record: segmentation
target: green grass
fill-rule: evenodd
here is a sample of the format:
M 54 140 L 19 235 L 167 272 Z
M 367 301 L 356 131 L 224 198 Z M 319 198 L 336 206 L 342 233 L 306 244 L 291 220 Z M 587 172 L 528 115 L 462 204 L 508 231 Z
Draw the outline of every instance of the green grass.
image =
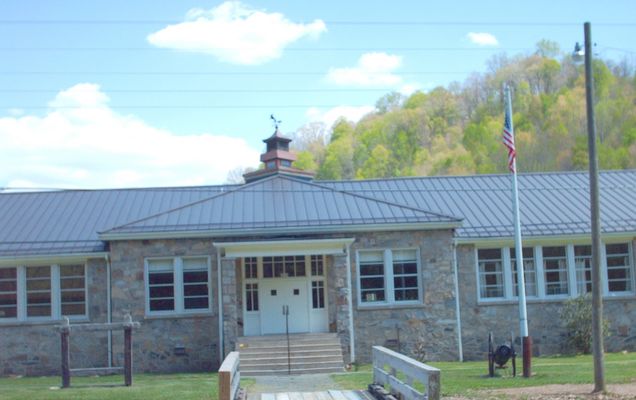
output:
M 217 373 L 195 373 L 191 374 L 136 374 L 133 378 L 133 386 L 129 387 L 123 386 L 123 376 L 119 375 L 99 377 L 72 377 L 71 388 L 65 389 L 60 389 L 61 377 L 11 378 L 0 378 L 0 399 L 4 400 L 23 399 L 83 399 L 125 400 L 130 399 L 172 400 L 209 399 L 216 400 L 218 396 Z M 245 379 L 240 383 L 245 386 L 250 384 L 252 380 Z
M 528 379 L 521 378 L 522 360 L 518 357 L 518 377 L 513 379 L 511 369 L 497 370 L 495 378 L 488 378 L 487 361 L 469 362 L 435 362 L 429 364 L 441 370 L 441 387 L 443 395 L 466 395 L 476 390 L 531 386 L 540 386 L 550 384 L 566 384 L 593 383 L 593 371 L 592 356 L 588 355 L 573 356 L 543 357 L 534 358 L 532 368 L 533 376 Z M 636 381 L 636 353 L 613 353 L 606 355 L 605 362 L 606 382 L 611 383 L 624 383 Z M 372 380 L 371 366 L 367 364 L 356 367 L 357 371 L 333 375 L 334 380 L 344 389 L 364 389 Z

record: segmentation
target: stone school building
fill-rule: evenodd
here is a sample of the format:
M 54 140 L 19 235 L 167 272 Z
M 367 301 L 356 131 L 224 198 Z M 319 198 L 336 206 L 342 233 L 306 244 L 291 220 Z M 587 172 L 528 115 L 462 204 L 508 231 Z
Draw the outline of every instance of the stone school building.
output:
M 293 334 L 331 333 L 338 340 L 345 362 L 369 362 L 371 345 L 395 345 L 405 354 L 428 360 L 485 359 L 489 331 L 501 342 L 513 333 L 518 338 L 518 314 L 510 182 L 508 174 L 455 177 L 421 177 L 348 181 L 315 181 L 312 175 L 294 168 L 288 140 L 277 132 L 266 140 L 267 150 L 260 158 L 265 168 L 245 175 L 245 185 L 99 190 L 70 190 L 0 194 L 0 374 L 42 375 L 60 373 L 59 324 L 67 316 L 72 324 L 121 322 L 127 313 L 142 326 L 134 332 L 134 364 L 138 372 L 207 371 L 216 369 L 224 356 L 246 338 L 273 337 L 288 330 Z M 530 334 L 533 338 L 535 356 L 568 352 L 567 333 L 559 316 L 565 300 L 591 291 L 589 201 L 587 172 L 523 174 L 519 176 L 523 250 Z M 636 350 L 636 288 L 634 262 L 636 227 L 636 171 L 601 172 L 601 197 L 603 241 L 602 274 L 605 314 L 610 323 L 609 351 Z M 118 333 L 71 331 L 72 367 L 101 367 L 122 365 L 122 339 Z M 288 309 L 288 326 L 281 310 Z

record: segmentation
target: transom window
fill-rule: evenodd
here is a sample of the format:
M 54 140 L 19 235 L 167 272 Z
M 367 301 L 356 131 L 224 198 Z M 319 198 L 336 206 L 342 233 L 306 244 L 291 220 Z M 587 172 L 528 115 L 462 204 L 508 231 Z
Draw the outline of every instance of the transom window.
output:
M 420 301 L 421 283 L 420 285 L 418 254 L 415 249 L 397 250 L 366 250 L 358 252 L 359 303 L 365 305 L 416 302 Z
M 20 321 L 32 319 L 58 319 L 64 316 L 73 318 L 86 316 L 87 311 L 86 302 L 86 270 L 83 264 L 69 265 L 56 265 L 23 266 L 4 268 L 0 268 L 0 321 L 7 320 L 15 320 Z
M 299 277 L 306 276 L 305 256 L 299 255 L 294 256 L 285 256 L 263 257 L 262 261 L 263 265 L 263 277 L 266 278 L 291 277 Z
M 210 310 L 210 302 L 209 259 L 205 257 L 192 257 L 186 258 L 176 257 L 178 258 L 146 259 L 147 304 L 147 314 L 176 313 L 181 313 Z

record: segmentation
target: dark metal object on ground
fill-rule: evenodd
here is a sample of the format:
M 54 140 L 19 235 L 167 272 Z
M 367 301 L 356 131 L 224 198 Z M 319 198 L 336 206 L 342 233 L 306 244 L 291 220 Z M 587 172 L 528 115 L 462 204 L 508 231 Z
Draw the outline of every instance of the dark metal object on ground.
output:
M 506 367 L 507 362 L 512 358 L 512 368 L 513 376 L 516 376 L 516 353 L 514 347 L 514 339 L 511 333 L 510 344 L 503 344 L 494 349 L 494 338 L 492 332 L 490 332 L 488 340 L 488 352 L 489 374 L 490 377 L 494 377 L 495 368 L 501 369 Z

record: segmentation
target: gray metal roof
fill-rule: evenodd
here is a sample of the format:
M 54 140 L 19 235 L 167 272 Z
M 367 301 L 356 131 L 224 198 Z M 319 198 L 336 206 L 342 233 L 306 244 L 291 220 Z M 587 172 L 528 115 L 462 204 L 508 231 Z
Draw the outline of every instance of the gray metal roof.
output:
M 40 192 L 6 193 L 0 194 L 0 256 L 10 256 L 96 252 L 105 251 L 105 243 L 99 239 L 97 232 L 169 209 L 175 208 L 219 193 L 233 186 L 214 186 L 210 187 L 155 188 L 111 190 L 75 190 Z
M 457 237 L 478 238 L 513 237 L 511 175 L 477 175 L 459 177 L 402 178 L 360 181 L 325 181 L 320 184 L 403 204 L 407 204 L 443 214 L 463 216 L 463 226 L 457 230 Z M 589 179 L 587 172 L 563 172 L 559 173 L 535 173 L 518 175 L 522 234 L 526 236 L 567 235 L 590 233 Z M 601 212 L 602 228 L 604 233 L 636 232 L 636 170 L 606 171 L 600 174 Z
M 362 223 L 366 224 L 400 222 L 430 222 L 451 221 L 453 216 L 464 219 L 457 233 L 460 238 L 512 237 L 512 218 L 510 194 L 510 175 L 479 175 L 465 177 L 426 177 L 352 181 L 327 181 L 308 183 L 280 177 L 242 186 L 222 186 L 112 190 L 9 193 L 0 193 L 0 257 L 105 251 L 105 244 L 99 238 L 98 232 L 137 232 L 162 229 L 174 226 L 202 229 L 220 228 L 241 229 L 252 227 L 291 227 L 297 225 L 329 226 Z M 589 189 L 587 172 L 520 174 L 519 179 L 523 234 L 533 236 L 582 234 L 589 233 Z M 636 232 L 636 170 L 601 172 L 601 216 L 603 232 Z
M 174 209 L 108 230 L 104 236 L 141 233 L 218 231 L 230 234 L 234 231 L 247 232 L 265 232 L 269 229 L 282 229 L 295 231 L 300 228 L 310 230 L 328 227 L 333 230 L 344 229 L 356 225 L 413 224 L 449 224 L 458 225 L 460 219 L 436 213 L 432 213 L 413 206 L 397 204 L 388 200 L 372 198 L 288 177 L 284 175 L 276 175 L 234 189 L 180 208 Z

